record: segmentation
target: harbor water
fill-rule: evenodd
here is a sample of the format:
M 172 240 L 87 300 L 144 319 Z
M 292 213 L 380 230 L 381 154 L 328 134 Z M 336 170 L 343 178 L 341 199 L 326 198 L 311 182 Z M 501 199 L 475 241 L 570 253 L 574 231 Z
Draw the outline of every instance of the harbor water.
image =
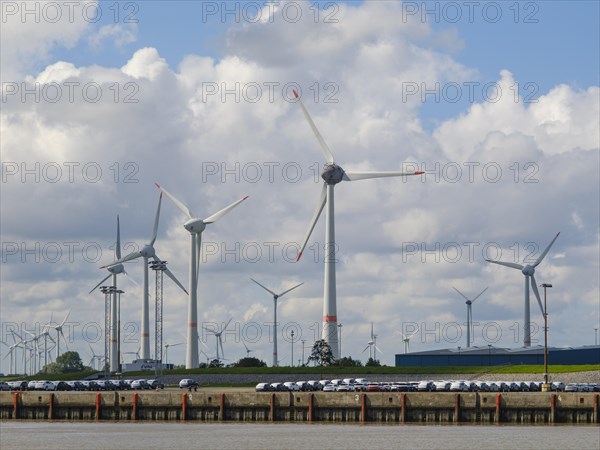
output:
M 160 449 L 183 448 L 272 449 L 352 449 L 356 448 L 399 449 L 529 449 L 550 448 L 573 449 L 600 449 L 600 428 L 596 425 L 493 425 L 375 425 L 227 423 L 180 423 L 146 422 L 142 423 L 22 421 L 2 421 L 0 425 L 0 446 L 1 450 L 18 449 Z

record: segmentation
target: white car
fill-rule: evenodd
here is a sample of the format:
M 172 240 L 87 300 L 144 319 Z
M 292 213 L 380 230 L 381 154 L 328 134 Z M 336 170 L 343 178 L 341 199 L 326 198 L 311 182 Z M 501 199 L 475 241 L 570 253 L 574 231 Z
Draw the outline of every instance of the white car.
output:
M 336 390 L 336 386 L 330 383 L 324 386 L 322 390 L 324 392 L 335 392 Z
M 288 391 L 300 391 L 300 387 L 294 382 L 284 382 L 283 385 Z
M 53 382 L 42 380 L 44 381 L 37 381 L 35 384 L 35 390 L 53 391 L 56 390 L 56 386 Z
M 193 389 L 197 389 L 199 384 L 195 380 L 191 379 L 182 379 L 179 383 L 180 390 L 186 388 L 190 390 Z

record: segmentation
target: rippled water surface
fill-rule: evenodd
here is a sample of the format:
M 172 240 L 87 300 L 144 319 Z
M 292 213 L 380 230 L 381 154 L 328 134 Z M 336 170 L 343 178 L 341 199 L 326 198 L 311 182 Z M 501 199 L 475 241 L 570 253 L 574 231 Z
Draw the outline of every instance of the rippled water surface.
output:
M 456 449 L 532 449 L 549 448 L 572 449 L 600 449 L 600 427 L 592 425 L 584 426 L 515 426 L 511 425 L 497 426 L 449 425 L 432 426 L 410 425 L 370 425 L 226 423 L 116 423 L 7 421 L 0 423 L 0 446 L 1 450 L 16 449 L 87 449 L 123 448 L 134 449 L 205 448 L 248 449 L 348 449 L 360 448 L 395 449 L 429 449 L 433 448 Z

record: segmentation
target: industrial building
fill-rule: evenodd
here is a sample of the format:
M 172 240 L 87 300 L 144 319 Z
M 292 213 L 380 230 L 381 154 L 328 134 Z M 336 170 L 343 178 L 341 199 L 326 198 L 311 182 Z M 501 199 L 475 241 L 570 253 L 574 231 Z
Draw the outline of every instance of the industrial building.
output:
M 461 347 L 409 353 L 395 355 L 395 367 L 420 366 L 490 366 L 527 364 L 525 365 L 544 364 L 544 346 L 537 346 L 514 348 L 500 348 L 489 345 L 484 347 L 473 346 L 468 348 Z M 548 347 L 548 364 L 557 365 L 600 364 L 600 345 L 571 348 Z

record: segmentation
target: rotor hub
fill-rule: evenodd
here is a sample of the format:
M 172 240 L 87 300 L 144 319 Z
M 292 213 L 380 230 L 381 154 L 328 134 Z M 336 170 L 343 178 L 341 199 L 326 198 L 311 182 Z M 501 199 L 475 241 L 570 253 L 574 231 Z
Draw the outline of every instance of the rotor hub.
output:
M 123 264 L 119 263 L 120 264 L 115 264 L 117 265 L 107 267 L 107 269 L 110 273 L 115 274 L 119 274 L 124 272 L 124 268 Z
M 146 245 L 141 249 L 140 254 L 145 258 L 150 258 L 154 256 L 155 255 L 155 251 L 152 245 Z
M 345 173 L 343 169 L 337 164 L 332 163 L 325 166 L 321 175 L 322 179 L 329 185 L 333 185 L 337 184 L 343 180 Z
M 522 269 L 522 273 L 526 276 L 531 276 L 534 274 L 535 270 L 534 266 L 528 265 Z

